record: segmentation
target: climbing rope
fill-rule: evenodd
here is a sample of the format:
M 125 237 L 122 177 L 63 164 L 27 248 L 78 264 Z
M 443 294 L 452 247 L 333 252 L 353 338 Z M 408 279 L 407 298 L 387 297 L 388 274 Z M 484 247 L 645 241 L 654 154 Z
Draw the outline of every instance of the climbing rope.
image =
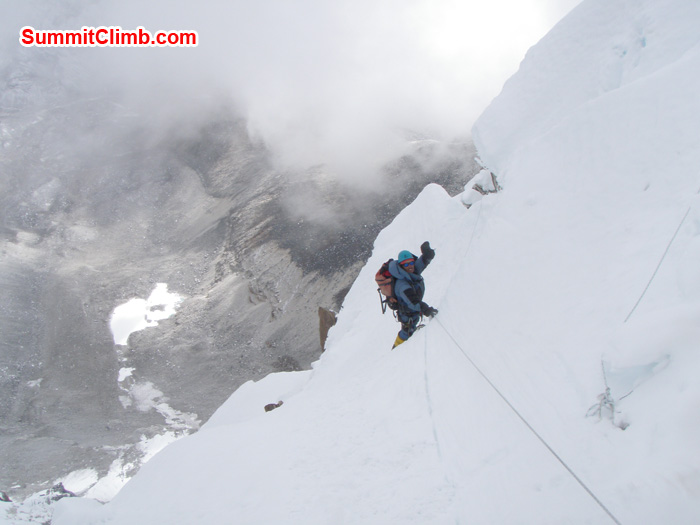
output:
M 670 249 L 670 248 L 691 210 L 692 206 L 689 206 L 679 224 L 676 230 L 668 244 L 652 275 L 643 291 L 641 295 L 634 306 L 625 319 L 623 323 L 626 323 L 632 315 L 642 300 L 650 286 Z
M 505 396 L 472 359 L 469 355 L 441 322 L 437 316 L 435 319 L 452 341 L 474 368 L 522 422 L 568 472 L 610 518 L 617 525 L 622 524 L 592 491 L 563 460 L 535 429 L 528 422 Z M 463 256 L 465 257 L 470 251 L 483 206 L 481 201 L 477 215 L 468 244 Z M 427 339 L 426 341 L 426 367 L 427 365 Z M 426 379 L 426 389 L 427 387 L 427 377 Z
M 425 392 L 429 414 L 432 422 L 432 428 L 434 440 L 436 444 L 436 451 L 441 461 L 443 459 L 442 452 L 436 426 L 435 425 L 433 413 L 433 406 L 428 377 L 428 338 L 424 336 L 424 378 Z
M 479 203 L 479 207 L 470 238 L 468 242 L 467 248 L 464 253 L 463 257 L 465 257 L 469 252 L 471 248 L 472 243 L 475 236 L 476 228 L 479 223 L 483 207 L 482 199 Z
M 622 524 L 592 491 L 576 474 L 533 427 L 529 423 L 489 378 L 478 366 L 447 329 L 441 322 L 439 318 L 434 318 L 452 341 L 474 368 L 522 422 L 533 434 L 549 451 L 598 505 L 617 525 Z

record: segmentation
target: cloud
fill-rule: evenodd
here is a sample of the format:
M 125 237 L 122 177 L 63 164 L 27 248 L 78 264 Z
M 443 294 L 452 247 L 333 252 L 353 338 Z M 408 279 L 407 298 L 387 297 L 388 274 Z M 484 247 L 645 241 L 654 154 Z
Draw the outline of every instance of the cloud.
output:
M 196 29 L 201 40 L 198 48 L 146 49 L 83 49 L 51 51 L 68 55 L 85 69 L 81 78 L 84 91 L 118 91 L 125 104 L 156 126 L 195 124 L 222 104 L 233 105 L 247 119 L 250 132 L 268 145 L 280 165 L 302 167 L 324 163 L 349 178 L 371 176 L 375 167 L 401 151 L 407 131 L 443 140 L 466 138 L 473 122 L 518 66 L 527 49 L 579 0 L 343 0 L 296 0 L 235 1 L 203 0 L 184 4 L 164 0 L 107 2 L 62 1 L 56 9 L 63 14 L 52 19 L 76 28 L 86 25 L 117 25 L 129 30 L 141 25 L 150 30 Z M 32 25 L 38 14 L 28 8 L 25 24 Z M 12 16 L 13 25 L 23 17 Z

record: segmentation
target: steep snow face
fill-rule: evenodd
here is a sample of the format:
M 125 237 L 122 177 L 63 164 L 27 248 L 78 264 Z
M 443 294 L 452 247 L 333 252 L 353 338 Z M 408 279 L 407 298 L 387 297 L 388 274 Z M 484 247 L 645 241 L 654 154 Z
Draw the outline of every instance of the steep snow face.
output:
M 162 450 L 107 506 L 66 498 L 59 503 L 53 523 L 421 523 L 697 523 L 700 519 L 699 383 L 700 307 L 700 130 L 700 47 L 692 30 L 700 21 L 700 7 L 689 1 L 588 1 L 575 10 L 532 51 L 474 128 L 483 161 L 496 175 L 502 191 L 476 199 L 451 198 L 436 186 L 428 187 L 376 240 L 373 255 L 346 297 L 337 325 L 331 330 L 326 351 L 310 373 L 278 374 L 240 388 L 201 431 Z M 424 274 L 427 284 L 426 301 L 441 313 L 395 351 L 390 350 L 398 325 L 380 311 L 372 275 L 382 262 L 402 249 L 414 250 L 428 238 L 438 254 Z M 263 405 L 283 399 L 284 405 L 266 414 Z
M 673 74 L 663 70 L 674 64 L 684 70 L 683 59 L 700 41 L 696 25 L 700 10 L 698 2 L 676 0 L 642 1 L 623 1 L 589 0 L 583 2 L 558 24 L 535 46 L 529 50 L 517 73 L 507 81 L 501 93 L 479 118 L 473 130 L 473 135 L 481 157 L 489 162 L 490 168 L 500 173 L 515 162 L 515 153 L 521 149 L 526 150 L 546 133 L 577 114 L 600 114 L 591 104 L 608 100 L 621 109 L 628 108 L 637 118 L 622 114 L 609 115 L 610 119 L 621 120 L 632 129 L 617 135 L 622 143 L 629 139 L 638 143 L 637 133 L 651 133 L 641 137 L 645 140 L 661 139 L 660 126 L 644 118 L 671 116 L 666 107 L 656 105 L 673 103 L 672 90 L 660 97 L 657 90 L 632 87 L 636 81 L 649 82 L 654 78 L 674 78 Z M 646 93 L 651 100 L 639 100 L 624 104 L 614 99 L 633 92 Z M 594 157 L 608 162 L 614 156 L 605 152 Z M 649 156 L 663 150 L 663 143 L 649 151 Z M 619 158 L 636 162 L 633 155 L 626 155 Z M 610 133 L 600 133 L 600 139 L 608 138 Z M 608 148 L 620 148 L 617 140 Z M 644 122 L 648 124 L 641 129 L 636 125 Z

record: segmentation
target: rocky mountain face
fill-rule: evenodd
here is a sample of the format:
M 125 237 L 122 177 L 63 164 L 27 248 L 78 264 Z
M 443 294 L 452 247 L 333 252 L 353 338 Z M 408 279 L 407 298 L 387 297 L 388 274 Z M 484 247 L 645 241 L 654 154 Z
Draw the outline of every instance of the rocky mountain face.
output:
M 339 309 L 343 296 L 370 253 L 375 236 L 430 181 L 458 192 L 475 171 L 472 145 L 413 141 L 410 152 L 386 167 L 371 191 L 338 181 L 321 165 L 298 173 L 274 168 L 267 148 L 248 137 L 245 122 L 228 110 L 156 136 L 108 97 L 77 98 L 65 87 L 60 96 L 43 95 L 41 105 L 25 103 L 34 84 L 26 75 L 6 77 L 0 125 L 0 488 L 16 499 L 51 486 L 63 476 L 80 469 L 95 469 L 98 478 L 122 479 L 131 475 L 148 455 L 147 442 L 194 431 L 241 384 L 272 372 L 307 369 L 320 353 L 318 308 Z M 127 345 L 116 345 L 108 323 L 115 307 L 134 297 L 147 297 L 159 282 L 182 297 L 176 315 L 130 336 Z

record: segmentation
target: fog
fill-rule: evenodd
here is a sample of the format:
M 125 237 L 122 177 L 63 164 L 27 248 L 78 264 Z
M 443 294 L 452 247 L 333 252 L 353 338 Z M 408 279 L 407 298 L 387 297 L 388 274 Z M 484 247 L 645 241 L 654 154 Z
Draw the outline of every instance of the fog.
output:
M 117 103 L 114 110 L 128 116 L 154 140 L 175 129 L 184 134 L 221 111 L 232 111 L 246 119 L 251 135 L 265 143 L 281 168 L 303 168 L 323 163 L 345 180 L 370 180 L 378 166 L 400 153 L 410 138 L 429 138 L 445 141 L 467 140 L 472 123 L 518 66 L 525 53 L 550 27 L 577 4 L 580 0 L 493 0 L 486 2 L 451 0 L 361 0 L 330 2 L 323 0 L 268 0 L 264 2 L 209 0 L 195 2 L 66 0 L 58 1 L 2 0 L 0 64 L 5 82 L 20 63 L 33 63 L 35 77 L 41 78 L 43 91 L 59 85 L 72 97 L 105 97 Z M 119 26 L 127 30 L 142 26 L 149 30 L 197 30 L 201 44 L 195 48 L 23 48 L 18 42 L 18 30 L 26 24 L 39 29 L 79 29 L 83 26 Z M 17 110 L 24 101 L 4 97 L 3 110 Z
M 141 454 L 133 437 L 171 431 L 171 415 L 139 410 L 140 388 L 163 393 L 178 410 L 206 419 L 238 385 L 271 372 L 306 368 L 319 357 L 318 307 L 337 309 L 378 233 L 429 182 L 438 182 L 455 195 L 476 168 L 469 132 L 473 122 L 515 69 L 526 51 L 576 1 L 494 0 L 487 5 L 447 0 L 264 1 L 0 0 L 0 252 L 0 281 L 4 302 L 0 307 L 0 421 L 0 489 L 16 486 L 20 497 L 72 471 L 92 465 L 105 476 L 114 458 L 104 445 L 124 451 L 125 466 Z M 126 30 L 196 30 L 201 43 L 193 48 L 25 48 L 19 42 L 19 30 L 26 25 L 39 30 L 79 30 L 83 27 L 118 26 Z M 129 336 L 129 347 L 116 346 L 108 325 L 114 308 L 134 297 L 146 297 L 156 283 L 166 283 L 185 299 L 175 319 Z M 135 410 L 120 402 L 125 394 L 134 399 Z

